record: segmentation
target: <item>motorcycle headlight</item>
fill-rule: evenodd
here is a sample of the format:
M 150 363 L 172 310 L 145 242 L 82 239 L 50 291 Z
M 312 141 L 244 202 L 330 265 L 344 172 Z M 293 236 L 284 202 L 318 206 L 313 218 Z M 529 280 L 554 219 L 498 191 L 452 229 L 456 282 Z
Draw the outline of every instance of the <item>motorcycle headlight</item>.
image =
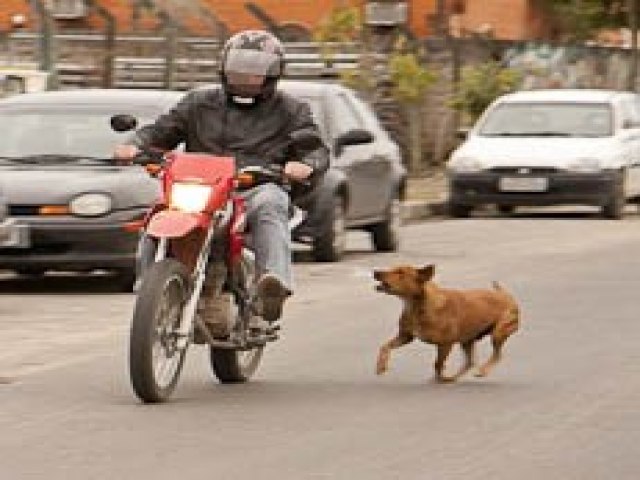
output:
M 481 171 L 484 168 L 482 164 L 478 159 L 467 157 L 461 157 L 453 159 L 449 163 L 449 169 L 456 173 L 473 173 Z
M 569 171 L 579 173 L 593 173 L 602 170 L 602 164 L 600 160 L 596 158 L 581 158 L 583 159 L 578 159 L 570 163 L 567 168 Z
M 170 207 L 190 213 L 201 213 L 206 207 L 212 190 L 212 186 L 186 183 L 176 183 L 172 185 Z
M 92 217 L 105 215 L 111 211 L 112 205 L 112 200 L 109 195 L 102 193 L 85 193 L 74 198 L 69 205 L 70 212 L 74 215 Z

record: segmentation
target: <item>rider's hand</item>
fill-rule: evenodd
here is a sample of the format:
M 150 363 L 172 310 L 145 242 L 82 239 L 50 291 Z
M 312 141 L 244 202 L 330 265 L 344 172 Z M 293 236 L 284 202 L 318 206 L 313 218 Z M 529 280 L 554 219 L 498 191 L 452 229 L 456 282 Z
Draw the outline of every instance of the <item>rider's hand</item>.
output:
M 113 157 L 120 163 L 126 164 L 129 163 L 137 156 L 142 152 L 138 147 L 134 145 L 123 144 L 117 146 L 114 151 Z
M 284 173 L 285 177 L 291 180 L 295 181 L 302 182 L 308 179 L 313 172 L 313 168 L 306 164 L 301 162 L 294 161 L 290 161 L 285 164 L 284 169 Z

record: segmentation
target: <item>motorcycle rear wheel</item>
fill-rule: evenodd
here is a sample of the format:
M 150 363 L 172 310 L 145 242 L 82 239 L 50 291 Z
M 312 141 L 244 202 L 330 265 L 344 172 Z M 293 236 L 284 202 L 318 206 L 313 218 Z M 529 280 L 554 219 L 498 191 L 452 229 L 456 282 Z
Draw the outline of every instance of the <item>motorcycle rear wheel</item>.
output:
M 130 379 L 135 393 L 144 403 L 157 403 L 166 401 L 174 390 L 180 375 L 187 349 L 177 349 L 176 344 L 178 339 L 176 332 L 182 316 L 182 312 L 190 291 L 188 272 L 184 265 L 171 258 L 152 264 L 144 277 L 138 293 L 130 333 L 129 359 Z
M 257 369 L 262 357 L 264 346 L 257 346 L 246 350 L 222 348 L 217 348 L 212 346 L 210 349 L 210 362 L 213 374 L 222 383 L 244 383 L 248 381 Z M 255 261 L 252 253 L 245 249 L 241 262 L 239 274 L 239 281 L 246 292 L 252 292 L 255 279 Z M 248 307 L 244 305 L 238 305 L 235 299 L 231 314 L 235 316 L 239 315 Z

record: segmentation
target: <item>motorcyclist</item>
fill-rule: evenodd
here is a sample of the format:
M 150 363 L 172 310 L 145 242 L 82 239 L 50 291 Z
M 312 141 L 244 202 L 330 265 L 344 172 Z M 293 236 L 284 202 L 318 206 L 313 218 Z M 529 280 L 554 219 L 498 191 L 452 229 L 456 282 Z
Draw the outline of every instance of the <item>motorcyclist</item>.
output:
M 233 35 L 223 47 L 220 64 L 221 86 L 193 89 L 166 114 L 162 115 L 152 124 L 139 129 L 129 143 L 117 146 L 114 156 L 122 161 L 129 161 L 141 153 L 141 146 L 170 150 L 183 143 L 186 151 L 211 153 L 215 155 L 235 157 L 240 167 L 277 162 L 284 164 L 284 176 L 293 182 L 316 182 L 328 167 L 328 151 L 323 142 L 321 147 L 305 152 L 298 158 L 283 158 L 285 148 L 292 132 L 307 131 L 320 137 L 319 130 L 306 103 L 275 88 L 284 71 L 284 47 L 277 38 L 265 31 L 249 30 Z M 257 291 L 263 319 L 274 323 L 281 315 L 283 302 L 293 291 L 290 236 L 288 225 L 290 198 L 284 190 L 274 184 L 269 183 L 257 186 L 243 193 L 247 202 L 247 224 L 252 237 L 256 261 Z M 205 321 L 213 325 L 219 319 L 220 305 L 211 291 L 211 282 L 206 281 L 203 296 Z

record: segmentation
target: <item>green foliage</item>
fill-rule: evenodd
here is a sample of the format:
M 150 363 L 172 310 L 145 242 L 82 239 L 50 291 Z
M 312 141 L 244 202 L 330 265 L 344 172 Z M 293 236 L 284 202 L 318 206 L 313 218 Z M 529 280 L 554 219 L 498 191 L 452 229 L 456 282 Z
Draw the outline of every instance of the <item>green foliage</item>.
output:
M 474 122 L 489 105 L 492 101 L 501 95 L 515 90 L 521 81 L 521 76 L 517 71 L 502 67 L 496 62 L 491 61 L 475 66 L 463 68 L 461 79 L 456 92 L 452 97 L 449 104 L 453 108 L 465 114 L 469 122 Z
M 355 7 L 337 7 L 329 12 L 329 14 L 320 22 L 318 27 L 314 33 L 314 40 L 324 44 L 332 42 L 344 42 L 353 41 L 359 38 L 361 31 L 361 27 L 362 23 L 359 9 Z
M 556 24 L 560 27 L 566 40 L 586 40 L 596 31 L 602 28 L 627 26 L 628 22 L 627 5 L 627 0 L 541 0 L 554 19 Z
M 398 102 L 405 105 L 422 102 L 426 92 L 437 79 L 437 76 L 421 65 L 416 55 L 412 53 L 396 53 L 391 56 L 389 60 L 389 68 L 390 76 L 393 86 L 393 95 Z

